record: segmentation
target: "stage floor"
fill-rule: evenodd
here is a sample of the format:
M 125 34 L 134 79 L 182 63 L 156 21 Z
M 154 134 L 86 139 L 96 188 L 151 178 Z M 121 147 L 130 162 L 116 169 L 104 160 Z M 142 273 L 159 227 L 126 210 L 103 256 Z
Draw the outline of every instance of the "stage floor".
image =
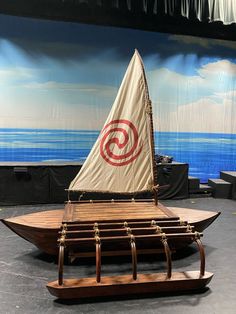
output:
M 203 241 L 206 253 L 206 270 L 214 272 L 214 277 L 207 289 L 199 294 L 172 294 L 167 296 L 161 295 L 154 295 L 134 297 L 121 297 L 97 299 L 92 299 L 70 302 L 61 302 L 53 298 L 46 289 L 46 283 L 55 279 L 57 275 L 57 265 L 53 257 L 43 254 L 32 245 L 13 233 L 1 223 L 0 226 L 0 314 L 25 313 L 45 313 L 49 314 L 54 313 L 132 313 L 139 314 L 144 313 L 181 314 L 185 313 L 198 314 L 220 313 L 234 314 L 236 306 L 235 292 L 236 286 L 236 253 L 234 255 L 236 239 L 236 203 L 232 200 L 207 198 L 197 198 L 174 201 L 170 200 L 163 202 L 165 206 L 199 209 L 204 209 L 208 211 L 219 211 L 223 212 L 218 218 L 204 233 Z M 183 252 L 173 255 L 173 269 L 177 271 L 199 269 L 199 254 L 194 244 Z M 130 257 L 116 258 L 104 258 L 102 262 L 102 274 L 106 275 L 130 273 L 131 267 Z M 15 216 L 41 211 L 59 208 L 62 205 L 41 205 L 29 206 L 0 207 L 0 218 Z M 69 276 L 90 277 L 95 274 L 94 260 L 82 259 L 74 265 L 65 265 L 65 271 Z M 138 271 L 145 273 L 166 270 L 166 261 L 159 256 L 143 256 L 138 259 Z

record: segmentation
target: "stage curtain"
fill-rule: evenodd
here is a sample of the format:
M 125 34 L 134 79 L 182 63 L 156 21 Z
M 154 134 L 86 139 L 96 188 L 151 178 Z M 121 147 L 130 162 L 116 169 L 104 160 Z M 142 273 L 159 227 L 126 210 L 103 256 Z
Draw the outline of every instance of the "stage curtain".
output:
M 166 15 L 177 16 L 181 16 L 186 17 L 190 19 L 194 19 L 196 18 L 200 21 L 207 21 L 211 22 L 216 21 L 220 21 L 226 25 L 231 24 L 236 22 L 236 0 L 142 0 L 143 12 L 146 13 L 152 11 L 153 14 L 159 14 L 163 10 Z M 129 10 L 133 10 L 132 9 L 134 2 L 131 0 L 127 0 L 127 5 Z
M 222 21 L 224 25 L 225 24 L 231 24 L 236 22 L 236 1 L 234 0 L 209 0 L 209 6 L 210 20 L 213 21 Z
M 204 21 L 208 18 L 210 22 L 215 21 L 220 21 L 224 24 L 231 24 L 236 22 L 236 0 L 207 0 L 209 1 L 203 0 L 164 0 L 165 9 L 165 13 L 173 16 L 179 13 L 179 7 L 181 7 L 181 15 L 190 18 L 198 18 L 199 21 Z
M 86 5 L 90 7 L 97 7 L 110 8 L 120 10 L 126 10 L 130 12 L 136 13 L 137 11 L 141 12 L 145 14 L 149 14 L 153 15 L 164 14 L 169 15 L 175 17 L 181 16 L 185 17 L 189 19 L 197 19 L 200 21 L 210 21 L 208 22 L 220 21 L 226 25 L 231 24 L 236 22 L 236 0 L 95 0 L 77 0 L 79 5 Z

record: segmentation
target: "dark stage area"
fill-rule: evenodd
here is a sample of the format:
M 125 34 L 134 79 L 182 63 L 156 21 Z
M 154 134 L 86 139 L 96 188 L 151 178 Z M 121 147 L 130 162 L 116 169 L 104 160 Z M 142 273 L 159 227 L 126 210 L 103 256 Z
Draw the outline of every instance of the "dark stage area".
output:
M 236 285 L 236 272 L 235 268 L 236 262 L 235 248 L 236 238 L 236 210 L 235 201 L 226 199 L 200 198 L 177 200 L 166 200 L 162 202 L 167 206 L 198 209 L 212 211 L 221 211 L 221 215 L 204 233 L 203 242 L 206 253 L 206 270 L 214 273 L 213 279 L 207 288 L 199 293 L 189 294 L 153 295 L 134 297 L 124 297 L 87 299 L 73 302 L 64 302 L 57 300 L 50 295 L 45 287 L 47 282 L 57 278 L 57 260 L 41 252 L 32 245 L 16 235 L 0 223 L 0 279 L 0 313 L 48 313 L 164 313 L 182 313 L 220 314 L 222 313 L 231 314 L 235 313 L 236 303 L 235 295 Z M 193 270 L 199 268 L 199 254 L 194 244 L 183 251 L 173 255 L 173 270 Z M 52 204 L 39 205 L 0 206 L 0 218 L 11 217 L 39 211 L 62 208 L 62 205 Z M 131 273 L 131 262 L 129 257 L 119 258 L 102 258 L 102 275 Z M 73 264 L 65 266 L 65 274 L 69 276 L 90 277 L 95 275 L 95 259 L 82 259 Z M 165 259 L 160 256 L 138 257 L 138 272 L 157 272 L 165 270 Z
M 67 192 L 64 190 L 69 188 L 70 183 L 78 173 L 81 167 L 81 163 L 76 162 L 64 163 L 27 163 L 20 162 L 16 163 L 0 163 L 0 176 L 2 179 L 0 185 L 0 205 L 7 205 L 30 204 L 46 204 L 63 203 L 67 198 Z M 182 199 L 188 197 L 188 164 L 184 163 L 173 162 L 173 163 L 157 164 L 158 182 L 160 186 L 166 186 L 166 188 L 159 190 L 159 199 Z M 104 195 L 100 194 L 96 199 L 104 198 Z M 151 197 L 148 195 L 143 195 L 140 197 Z M 107 195 L 108 199 L 115 198 L 113 197 Z M 94 198 L 90 194 L 89 198 Z

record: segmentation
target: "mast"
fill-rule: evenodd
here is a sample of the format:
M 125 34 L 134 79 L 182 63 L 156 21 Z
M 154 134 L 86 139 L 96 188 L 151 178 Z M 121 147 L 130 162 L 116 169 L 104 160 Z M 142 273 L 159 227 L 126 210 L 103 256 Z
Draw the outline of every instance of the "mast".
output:
M 155 149 L 154 134 L 153 119 L 152 104 L 150 98 L 149 101 L 149 105 L 150 111 L 149 115 L 150 119 L 150 135 L 151 139 L 152 155 L 151 153 L 152 158 L 152 162 L 153 178 L 153 189 L 155 204 L 156 206 L 158 203 L 158 197 L 157 193 L 158 191 L 157 174 L 157 169 L 155 159 Z
M 152 103 L 150 99 L 149 94 L 148 86 L 146 77 L 144 65 L 142 60 L 141 57 L 136 49 L 135 50 L 135 51 L 138 55 L 140 59 L 142 65 L 143 71 L 143 75 L 145 84 L 146 100 L 148 107 L 148 111 L 150 127 L 150 138 L 151 148 L 152 152 L 151 152 L 153 180 L 153 189 L 155 205 L 159 204 L 158 203 L 158 198 L 157 193 L 158 189 L 157 178 L 157 170 L 155 162 L 155 150 L 154 133 L 153 118 Z

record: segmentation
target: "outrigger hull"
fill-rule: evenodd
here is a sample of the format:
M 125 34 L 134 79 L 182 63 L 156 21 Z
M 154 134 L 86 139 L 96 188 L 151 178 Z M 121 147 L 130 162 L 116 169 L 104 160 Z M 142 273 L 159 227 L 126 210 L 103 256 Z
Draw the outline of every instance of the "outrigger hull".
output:
M 150 293 L 156 293 L 192 291 L 203 289 L 211 280 L 213 276 L 213 273 L 205 272 L 204 276 L 200 276 L 199 271 L 190 271 L 186 272 L 173 272 L 171 278 L 166 278 L 166 273 L 146 274 L 138 274 L 137 280 L 133 280 L 132 276 L 128 275 L 118 276 L 102 277 L 101 282 L 97 283 L 95 278 L 69 279 L 64 280 L 63 285 L 59 285 L 57 280 L 47 284 L 47 288 L 52 295 L 60 299 L 77 299 L 91 297 L 113 296 L 120 295 L 134 295 Z
M 55 209 L 57 210 L 44 211 L 1 220 L 5 225 L 18 235 L 33 244 L 42 251 L 51 255 L 58 255 L 58 250 L 57 241 L 58 237 L 58 233 L 60 229 L 64 213 L 64 209 Z M 196 231 L 201 232 L 207 228 L 219 215 L 219 212 L 215 212 L 191 209 L 187 208 L 169 207 L 172 213 L 177 216 L 183 221 L 188 221 L 189 224 L 194 226 Z M 190 244 L 189 240 L 178 242 L 176 249 L 182 248 Z M 91 253 L 84 254 L 84 256 L 95 255 L 92 251 Z M 109 253 L 104 252 L 103 255 L 109 255 Z M 146 250 L 146 254 L 150 251 Z M 114 251 L 111 255 L 115 255 Z

